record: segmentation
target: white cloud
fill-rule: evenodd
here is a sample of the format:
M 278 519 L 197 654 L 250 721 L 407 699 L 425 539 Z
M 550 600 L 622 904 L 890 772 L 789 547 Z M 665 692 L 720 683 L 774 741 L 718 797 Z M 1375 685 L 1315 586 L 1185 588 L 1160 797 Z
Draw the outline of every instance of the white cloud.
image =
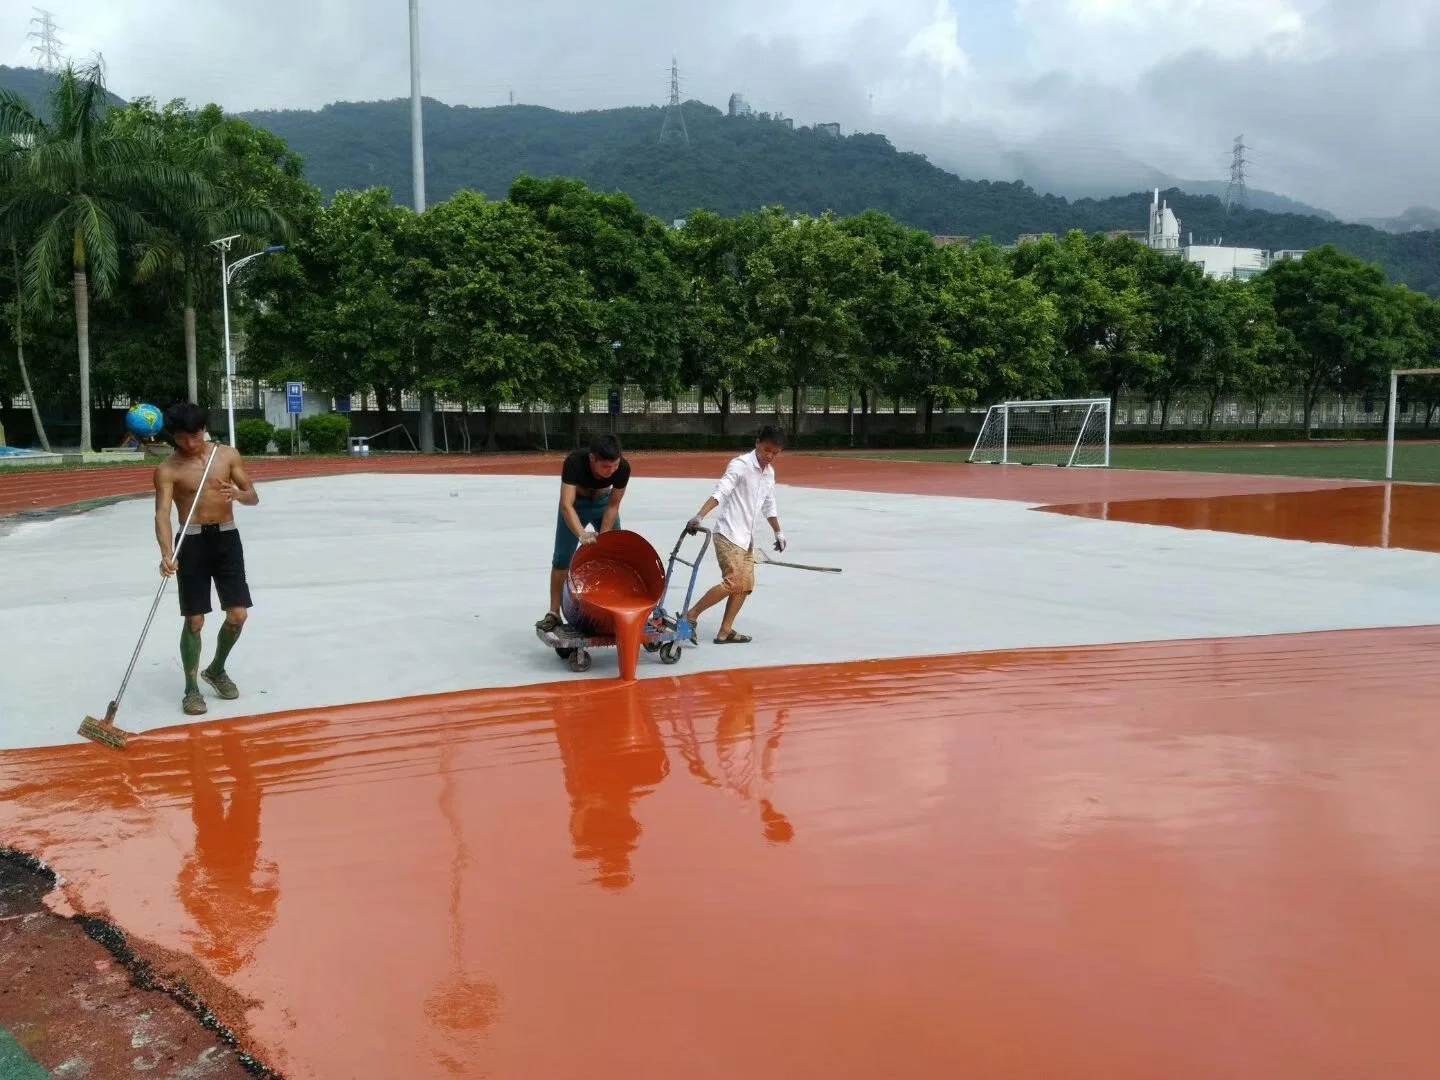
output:
M 969 175 L 1055 177 L 1054 184 L 1144 186 L 1147 165 L 1186 179 L 1223 178 L 1231 139 L 1243 131 L 1254 148 L 1253 183 L 1347 213 L 1393 213 L 1412 203 L 1440 204 L 1437 152 L 1426 135 L 1440 123 L 1440 86 L 1432 72 L 1440 41 L 1440 0 L 610 0 L 536 0 L 524 5 L 476 5 L 459 0 L 422 0 L 425 93 L 452 103 L 491 105 L 509 98 L 567 109 L 663 102 L 670 56 L 678 55 L 685 93 L 719 106 L 737 89 L 761 109 L 884 132 Z M 391 98 L 408 94 L 408 26 L 405 0 L 247 0 L 52 0 L 64 40 L 76 56 L 103 50 L 114 89 L 121 94 L 220 101 L 230 108 L 315 107 L 333 100 Z M 0 62 L 28 63 L 29 8 L 0 11 Z

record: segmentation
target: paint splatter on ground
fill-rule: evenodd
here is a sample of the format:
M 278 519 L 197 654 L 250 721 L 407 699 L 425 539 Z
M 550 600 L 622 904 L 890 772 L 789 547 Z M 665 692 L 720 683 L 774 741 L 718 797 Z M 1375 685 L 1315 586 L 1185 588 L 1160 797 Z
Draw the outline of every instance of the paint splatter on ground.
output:
M 0 842 L 39 855 L 65 878 L 50 905 L 98 915 L 126 932 L 135 957 L 186 982 L 254 1057 L 291 1080 L 354 1075 L 516 1077 L 742 1075 L 757 1078 L 998 1075 L 1212 1078 L 1433 1077 L 1440 1068 L 1440 1038 L 1430 1016 L 1440 982 L 1440 730 L 1433 722 L 1440 628 L 1399 625 L 1385 629 L 1035 648 L 812 665 L 670 673 L 631 684 L 554 675 L 530 685 L 259 715 L 146 732 L 121 756 L 86 743 L 0 753 Z M 1335 591 L 1334 566 L 1406 563 L 1408 588 L 1423 589 L 1429 549 L 1409 541 L 1431 503 L 1392 491 L 1387 551 L 1370 537 L 1385 489 L 1317 483 L 792 459 L 781 481 L 825 490 L 1010 500 L 1082 517 L 1086 528 L 1135 530 L 1152 521 L 1215 534 L 1216 549 L 1270 535 L 1325 541 L 1342 561 L 1292 579 Z M 714 477 L 723 458 L 644 458 L 647 475 Z M 1257 551 L 1289 575 L 1305 546 L 1280 543 Z M 555 461 L 508 461 L 496 471 L 551 477 Z M 1185 605 L 1184 581 L 1135 583 Z

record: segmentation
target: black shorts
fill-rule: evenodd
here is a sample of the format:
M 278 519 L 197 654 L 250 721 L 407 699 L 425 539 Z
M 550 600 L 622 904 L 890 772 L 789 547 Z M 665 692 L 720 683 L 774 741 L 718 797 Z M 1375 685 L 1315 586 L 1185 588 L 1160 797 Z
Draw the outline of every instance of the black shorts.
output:
M 199 531 L 185 536 L 179 550 L 177 578 L 180 609 L 183 616 L 203 615 L 211 612 L 211 584 L 212 580 L 222 609 L 250 608 L 252 603 L 245 572 L 243 548 L 238 529 L 205 524 Z

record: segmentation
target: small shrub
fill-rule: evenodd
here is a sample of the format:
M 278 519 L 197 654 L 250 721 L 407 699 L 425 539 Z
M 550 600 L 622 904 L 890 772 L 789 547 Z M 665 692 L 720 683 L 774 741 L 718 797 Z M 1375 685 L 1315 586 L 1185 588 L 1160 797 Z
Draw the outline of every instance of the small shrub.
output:
M 347 416 L 337 413 L 328 413 L 311 416 L 301 421 L 299 425 L 300 434 L 310 452 L 324 454 L 344 453 L 347 449 L 350 432 L 350 423 Z
M 236 448 L 244 455 L 257 455 L 266 453 L 270 442 L 275 438 L 275 428 L 264 419 L 253 418 L 241 420 L 236 423 Z

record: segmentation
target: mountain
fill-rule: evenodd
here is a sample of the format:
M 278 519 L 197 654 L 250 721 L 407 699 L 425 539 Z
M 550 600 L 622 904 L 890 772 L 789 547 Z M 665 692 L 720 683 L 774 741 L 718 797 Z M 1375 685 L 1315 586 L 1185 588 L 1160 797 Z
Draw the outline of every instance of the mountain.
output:
M 1362 219 L 1362 223 L 1383 231 L 1394 233 L 1405 233 L 1440 229 L 1440 211 L 1427 207 L 1411 207 L 1398 216 L 1390 218 L 1372 218 Z
M 47 104 L 49 93 L 55 78 L 44 70 L 27 68 L 12 68 L 0 63 L 0 89 L 13 91 L 34 107 L 42 108 Z M 123 100 L 113 94 L 107 93 L 107 101 L 111 104 L 124 104 Z
M 1247 189 L 1249 209 L 1266 211 L 1272 213 L 1311 216 L 1333 222 L 1341 220 L 1331 212 L 1308 205 L 1284 195 L 1259 189 Z M 1191 195 L 1212 195 L 1224 201 L 1228 186 L 1226 181 L 1175 180 L 1158 186 L 1175 187 Z
M 731 216 L 771 204 L 802 212 L 852 214 L 873 208 L 935 235 L 983 236 L 1008 244 L 1023 234 L 1146 229 L 1151 192 L 1072 199 L 1040 193 L 1023 183 L 963 179 L 875 134 L 838 135 L 821 128 L 797 128 L 765 114 L 734 118 L 696 101 L 683 106 L 689 145 L 659 143 L 665 109 L 646 107 L 567 113 L 535 106 L 467 107 L 424 101 L 428 203 L 467 187 L 501 199 L 518 174 L 576 176 L 599 190 L 625 190 L 645 210 L 669 222 L 701 207 Z M 1392 279 L 1440 295 L 1440 230 L 1389 232 L 1312 213 L 1276 212 L 1255 206 L 1227 211 L 1215 193 L 1191 194 L 1172 184 L 1163 195 L 1181 220 L 1183 237 L 1270 249 L 1308 249 L 1328 243 L 1384 267 Z M 314 111 L 268 111 L 241 115 L 281 136 L 305 161 L 307 177 L 328 195 L 339 189 L 386 186 L 398 202 L 411 202 L 408 100 L 336 104 Z M 0 86 L 41 94 L 49 77 L 36 70 L 0 68 Z
M 1226 181 L 1187 180 L 1174 177 L 1155 169 L 1135 163 L 1122 174 L 1127 177 L 1122 183 L 1086 181 L 1058 174 L 1053 166 L 1043 166 L 1034 161 L 1021 174 L 1027 184 L 1042 192 L 1048 191 L 1072 200 L 1081 198 L 1102 199 L 1113 196 L 1117 188 L 1134 190 L 1177 189 L 1191 195 L 1212 195 L 1224 201 L 1228 185 Z M 1247 190 L 1250 209 L 1317 217 L 1338 222 L 1338 217 L 1329 211 L 1314 207 L 1281 194 L 1253 188 Z
M 700 207 L 729 215 L 777 204 L 799 212 L 853 214 L 873 207 L 932 234 L 986 237 L 1008 244 L 1023 234 L 1085 230 L 1145 230 L 1151 193 L 1072 200 L 1038 193 L 1021 182 L 966 180 L 939 168 L 921 155 L 898 150 L 879 134 L 837 136 L 819 128 L 794 128 L 765 115 L 735 119 L 696 101 L 683 106 L 689 145 L 659 143 L 665 109 L 650 106 L 568 114 L 536 106 L 464 107 L 424 101 L 428 201 L 443 199 L 464 186 L 501 199 L 519 174 L 577 176 L 599 190 L 625 190 L 645 210 L 669 221 Z M 1181 220 L 1183 235 L 1272 250 L 1316 247 L 1328 243 L 1385 267 L 1392 278 L 1433 294 L 1440 293 L 1440 232 L 1395 235 L 1313 214 L 1277 213 L 1257 208 L 1226 210 L 1219 196 L 1170 189 L 1164 195 Z M 244 118 L 285 138 L 307 163 L 307 176 L 329 195 L 337 189 L 384 185 L 398 201 L 411 202 L 408 100 L 333 104 L 316 111 L 252 112 Z

